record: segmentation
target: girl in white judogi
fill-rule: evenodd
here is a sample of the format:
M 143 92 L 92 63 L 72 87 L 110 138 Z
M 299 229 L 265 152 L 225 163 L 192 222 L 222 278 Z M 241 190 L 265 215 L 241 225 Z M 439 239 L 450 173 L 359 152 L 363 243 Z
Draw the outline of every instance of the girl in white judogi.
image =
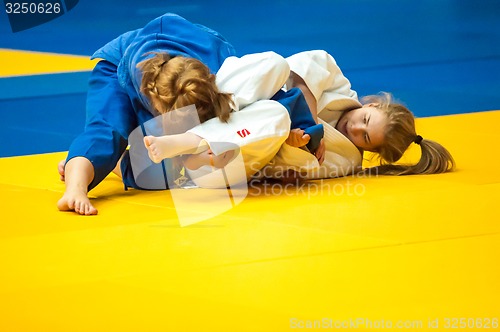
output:
M 214 118 L 178 136 L 146 137 L 145 142 L 152 160 L 156 162 L 179 154 L 196 153 L 185 160 L 186 168 L 196 184 L 203 187 L 224 187 L 229 184 L 213 180 L 212 173 L 223 168 L 227 174 L 239 174 L 229 180 L 235 183 L 248 180 L 252 177 L 281 177 L 290 170 L 300 173 L 300 178 L 311 179 L 344 176 L 360 170 L 363 150 L 377 152 L 386 164 L 377 168 L 378 174 L 424 174 L 444 172 L 454 168 L 454 161 L 448 151 L 436 142 L 425 140 L 416 134 L 413 114 L 405 106 L 392 102 L 390 94 L 382 94 L 363 98 L 361 104 L 357 95 L 331 55 L 324 51 L 309 51 L 296 54 L 285 59 L 272 52 L 248 55 L 241 58 L 231 57 L 226 60 L 217 74 L 217 84 L 222 91 L 233 93 L 237 111 L 231 114 L 230 121 L 226 124 Z M 268 100 L 283 82 L 285 90 L 294 87 L 300 88 L 316 121 L 324 127 L 324 137 L 314 155 L 304 147 L 311 138 L 302 130 L 290 129 L 284 108 L 274 101 Z M 423 156 L 416 165 L 393 165 L 412 143 L 420 144 Z M 239 151 L 233 147 L 238 147 L 244 159 L 245 173 L 231 171 L 231 163 Z M 225 142 L 230 144 L 211 144 L 216 142 Z M 256 135 L 244 135 L 248 132 Z
M 193 128 L 182 134 L 157 137 L 147 136 L 144 141 L 149 151 L 150 158 L 155 162 L 160 162 L 164 159 L 183 154 L 193 154 L 183 160 L 188 173 L 197 185 L 204 187 L 225 187 L 226 183 L 215 180 L 222 178 L 217 170 L 223 167 L 229 183 L 234 184 L 246 181 L 271 161 L 289 135 L 291 126 L 303 125 L 307 138 L 303 145 L 307 145 L 311 151 L 317 151 L 323 134 L 321 125 L 317 125 L 312 117 L 300 90 L 296 89 L 285 92 L 279 91 L 289 77 L 290 72 L 288 64 L 284 58 L 273 52 L 246 55 L 240 58 L 232 57 L 226 60 L 216 76 L 217 85 L 221 91 L 233 94 L 234 110 L 227 122 L 209 120 Z M 315 139 L 317 144 L 310 144 Z

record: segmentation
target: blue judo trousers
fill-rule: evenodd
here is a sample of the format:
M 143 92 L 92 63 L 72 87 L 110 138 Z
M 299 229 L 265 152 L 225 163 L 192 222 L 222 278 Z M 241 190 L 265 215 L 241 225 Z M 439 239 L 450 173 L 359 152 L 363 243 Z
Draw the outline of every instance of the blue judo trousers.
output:
M 226 58 L 235 55 L 235 49 L 222 35 L 204 26 L 192 23 L 177 15 L 168 13 L 153 20 L 143 28 L 124 33 L 95 52 L 92 58 L 102 59 L 95 67 L 90 78 L 86 109 L 87 114 L 84 132 L 77 137 L 70 146 L 67 161 L 75 157 L 85 157 L 93 164 L 95 176 L 88 188 L 89 191 L 102 181 L 114 168 L 123 155 L 121 164 L 124 187 L 143 189 L 168 189 L 168 182 L 162 178 L 155 182 L 159 184 L 153 188 L 138 185 L 134 176 L 129 157 L 126 150 L 130 133 L 135 129 L 159 114 L 139 91 L 142 75 L 136 65 L 149 57 L 148 52 L 166 52 L 173 56 L 183 56 L 198 59 L 210 68 L 212 73 L 216 73 Z M 310 150 L 314 151 L 323 135 L 322 128 L 318 130 L 302 95 L 298 89 L 293 89 L 287 92 L 278 92 L 272 99 L 282 103 L 289 111 L 292 122 L 292 128 L 302 128 L 312 135 Z M 165 174 L 165 163 L 151 165 L 152 168 L 160 168 L 160 172 L 154 171 L 149 174 Z
M 87 114 L 84 132 L 75 139 L 70 147 L 67 160 L 80 156 L 86 158 L 93 164 L 95 175 L 88 189 L 90 190 L 103 180 L 114 168 L 126 149 L 128 136 L 134 129 L 159 114 L 151 106 L 146 98 L 139 92 L 142 75 L 137 68 L 137 64 L 152 55 L 145 55 L 149 52 L 166 52 L 173 56 L 183 56 L 198 59 L 209 67 L 212 73 L 216 73 L 226 58 L 235 54 L 233 46 L 218 33 L 206 27 L 192 23 L 177 15 L 168 13 L 151 21 L 143 28 L 124 33 L 95 52 L 92 58 L 104 59 L 95 66 L 90 78 L 86 109 Z M 122 163 L 125 186 L 136 187 L 126 156 Z

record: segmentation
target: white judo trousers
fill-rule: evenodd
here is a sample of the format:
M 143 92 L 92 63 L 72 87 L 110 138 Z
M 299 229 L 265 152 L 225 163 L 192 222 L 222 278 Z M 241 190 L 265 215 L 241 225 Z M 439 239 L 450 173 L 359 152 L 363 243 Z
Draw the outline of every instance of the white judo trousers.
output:
M 280 56 L 273 52 L 246 55 L 240 58 L 236 57 L 227 58 L 216 75 L 216 82 L 220 91 L 233 94 L 235 109 L 226 124 L 216 118 L 209 120 L 187 131 L 197 135 L 206 140 L 214 154 L 219 154 L 228 150 L 234 150 L 238 152 L 231 162 L 222 169 L 213 169 L 209 166 L 203 166 L 196 170 L 187 170 L 188 174 L 197 186 L 205 188 L 223 188 L 247 181 L 271 161 L 289 135 L 291 123 L 287 109 L 278 102 L 269 99 L 279 91 L 289 77 L 289 68 L 287 62 Z
M 291 169 L 301 173 L 302 177 L 308 179 L 328 178 L 348 175 L 361 166 L 362 159 L 359 150 L 342 134 L 334 128 L 342 113 L 361 106 L 354 91 L 331 55 L 323 51 L 309 51 L 296 54 L 286 59 L 272 52 L 267 52 L 227 58 L 217 73 L 217 85 L 221 91 L 232 93 L 236 108 L 227 124 L 216 119 L 212 119 L 193 128 L 189 131 L 205 139 L 215 154 L 238 147 L 240 153 L 224 169 L 225 177 L 221 176 L 222 170 L 214 170 L 208 166 L 195 170 L 187 170 L 196 185 L 206 188 L 220 188 L 246 181 L 254 177 L 281 177 L 284 172 Z M 321 166 L 314 155 L 304 149 L 290 146 L 284 143 L 290 131 L 290 119 L 286 108 L 276 101 L 269 100 L 279 89 L 291 87 L 288 82 L 290 70 L 302 77 L 316 99 L 317 103 L 318 121 L 324 125 L 325 133 L 324 137 L 326 149 L 324 162 Z

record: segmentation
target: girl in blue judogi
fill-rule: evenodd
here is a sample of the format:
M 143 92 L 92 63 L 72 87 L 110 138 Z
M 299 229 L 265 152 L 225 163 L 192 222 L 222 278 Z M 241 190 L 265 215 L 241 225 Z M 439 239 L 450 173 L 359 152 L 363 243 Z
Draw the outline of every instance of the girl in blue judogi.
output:
M 253 74 L 241 85 L 226 81 L 224 93 L 217 87 L 215 75 L 225 60 L 235 54 L 234 49 L 220 34 L 206 27 L 192 23 L 177 15 L 166 14 L 148 23 L 144 28 L 125 33 L 98 50 L 92 57 L 103 59 L 96 66 L 91 75 L 87 101 L 87 118 L 84 132 L 75 139 L 70 148 L 67 159 L 59 164 L 59 172 L 66 183 L 66 191 L 58 203 L 59 210 L 73 210 L 80 214 L 90 215 L 98 213 L 87 197 L 88 191 L 96 186 L 112 171 L 118 169 L 126 187 L 145 189 L 169 189 L 166 180 L 161 188 L 138 185 L 127 148 L 130 134 L 139 126 L 146 133 L 144 125 L 157 116 L 190 105 L 195 105 L 200 124 L 214 117 L 226 123 L 232 111 L 244 105 L 264 99 L 272 99 L 276 102 L 270 107 L 279 113 L 274 122 L 263 121 L 277 139 L 272 140 L 272 145 L 277 148 L 264 156 L 270 159 L 288 136 L 291 121 L 292 128 L 302 128 L 310 136 L 309 149 L 313 152 L 317 150 L 323 135 L 322 125 L 317 125 L 311 114 L 304 97 L 299 89 L 284 91 L 280 90 L 283 78 L 278 79 L 273 76 L 274 72 L 289 73 L 278 66 L 280 57 L 270 51 L 261 62 L 266 66 L 265 70 L 255 70 L 260 76 Z M 150 165 L 147 183 L 158 183 L 158 174 L 164 174 L 165 165 Z M 246 91 L 251 91 L 252 100 L 245 100 Z M 287 127 L 277 135 L 275 128 Z M 255 86 L 261 91 L 262 95 L 255 94 Z M 231 73 L 226 73 L 225 77 L 233 77 Z M 239 98 L 234 98 L 237 91 Z
M 192 23 L 177 15 L 166 14 L 153 20 L 143 28 L 125 33 L 98 50 L 92 57 L 102 59 L 96 66 L 91 75 L 87 100 L 87 116 L 84 132 L 76 138 L 70 147 L 67 159 L 59 165 L 59 171 L 66 184 L 66 191 L 58 203 L 59 210 L 73 210 L 78 213 L 87 215 L 98 213 L 87 197 L 87 192 L 102 181 L 115 167 L 127 148 L 127 140 L 130 133 L 140 125 L 158 115 L 174 109 L 192 104 L 196 105 L 201 121 L 216 117 L 223 121 L 227 120 L 232 107 L 230 95 L 219 91 L 215 83 L 215 74 L 224 60 L 235 53 L 234 48 L 218 33 L 206 27 Z M 130 163 L 125 155 L 121 163 L 125 184 L 134 187 L 133 177 L 128 176 Z

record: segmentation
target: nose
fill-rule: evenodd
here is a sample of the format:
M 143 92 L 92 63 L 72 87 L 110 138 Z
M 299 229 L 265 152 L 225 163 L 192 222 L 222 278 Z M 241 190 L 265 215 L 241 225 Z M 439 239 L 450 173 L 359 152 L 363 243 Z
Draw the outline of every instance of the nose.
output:
M 351 127 L 351 132 L 354 136 L 355 135 L 362 133 L 364 130 L 364 126 L 360 124 L 353 124 Z

